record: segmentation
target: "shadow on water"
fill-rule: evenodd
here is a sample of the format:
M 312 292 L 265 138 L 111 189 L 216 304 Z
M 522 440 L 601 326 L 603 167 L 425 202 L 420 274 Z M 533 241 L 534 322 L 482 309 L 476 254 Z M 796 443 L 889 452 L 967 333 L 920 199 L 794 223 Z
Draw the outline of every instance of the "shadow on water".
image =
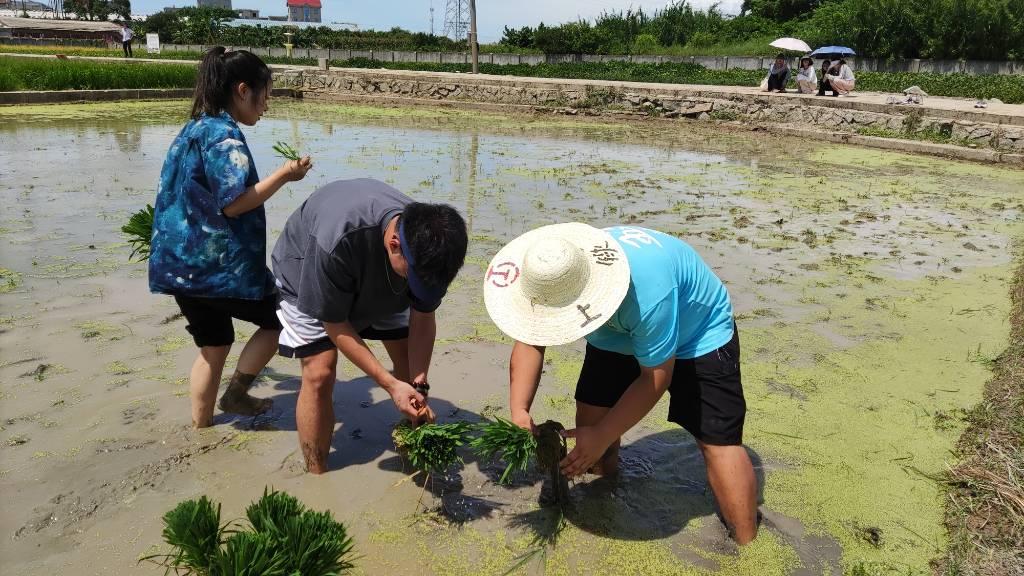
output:
M 572 506 L 566 511 L 566 519 L 581 530 L 604 537 L 623 540 L 651 540 L 667 538 L 680 532 L 694 519 L 717 513 L 715 501 L 706 476 L 704 460 L 694 438 L 681 428 L 648 435 L 624 446 L 620 453 L 620 476 L 616 479 L 601 478 L 574 485 L 570 492 Z M 747 447 L 757 478 L 759 489 L 758 502 L 762 502 L 761 492 L 764 486 L 764 473 L 761 458 L 755 451 Z
M 409 476 L 413 471 L 408 462 L 394 451 L 392 431 L 400 416 L 390 398 L 379 393 L 376 400 L 372 392 L 379 387 L 371 379 L 365 376 L 335 383 L 333 401 L 337 426 L 333 434 L 328 461 L 329 473 L 339 471 L 348 467 L 377 461 L 380 469 L 399 473 Z M 444 476 L 419 474 L 407 480 L 431 495 L 433 500 L 423 497 L 423 504 L 429 507 L 432 501 L 436 506 L 436 511 L 451 523 L 462 523 L 491 516 L 492 512 L 504 504 L 463 493 L 463 481 L 460 473 L 452 472 Z M 302 379 L 289 374 L 280 373 L 268 368 L 260 375 L 263 382 L 270 381 L 275 391 L 283 392 L 273 396 L 274 405 L 269 415 L 253 418 L 219 414 L 215 423 L 229 423 L 236 428 L 248 430 L 258 429 L 296 432 L 296 405 Z M 429 402 L 439 422 L 466 421 L 475 424 L 483 419 L 477 414 L 463 409 L 442 398 L 433 395 Z M 464 449 L 460 451 L 467 464 L 474 462 L 471 452 Z

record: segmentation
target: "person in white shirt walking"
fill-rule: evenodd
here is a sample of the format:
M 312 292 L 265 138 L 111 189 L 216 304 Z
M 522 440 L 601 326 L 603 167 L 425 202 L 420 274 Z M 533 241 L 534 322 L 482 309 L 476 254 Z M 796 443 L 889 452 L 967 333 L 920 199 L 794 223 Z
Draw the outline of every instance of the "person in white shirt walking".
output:
M 125 58 L 133 57 L 132 50 L 132 41 L 134 36 L 133 32 L 126 22 L 121 22 L 122 46 Z

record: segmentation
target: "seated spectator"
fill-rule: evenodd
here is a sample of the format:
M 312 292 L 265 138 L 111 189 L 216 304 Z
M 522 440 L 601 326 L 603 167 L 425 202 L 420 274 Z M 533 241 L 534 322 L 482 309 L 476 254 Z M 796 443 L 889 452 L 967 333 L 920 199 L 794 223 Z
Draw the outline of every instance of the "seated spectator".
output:
M 791 73 L 790 68 L 783 54 L 778 54 L 771 66 L 767 78 L 767 86 L 766 90 L 770 92 L 774 90 L 783 94 Z
M 844 59 L 840 59 L 831 63 L 831 64 L 822 78 L 819 88 L 818 95 L 824 96 L 826 90 L 831 90 L 833 96 L 846 95 L 853 91 L 855 84 L 855 78 L 850 68 Z
M 808 94 L 813 94 L 818 86 L 818 79 L 816 71 L 813 66 L 813 61 L 810 57 L 801 58 L 798 72 L 796 79 L 799 93 Z

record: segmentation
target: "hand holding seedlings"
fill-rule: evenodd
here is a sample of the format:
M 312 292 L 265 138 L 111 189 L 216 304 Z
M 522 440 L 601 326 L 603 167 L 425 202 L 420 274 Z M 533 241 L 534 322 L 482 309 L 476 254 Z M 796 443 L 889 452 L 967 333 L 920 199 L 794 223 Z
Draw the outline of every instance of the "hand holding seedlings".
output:
M 287 181 L 297 181 L 302 179 L 313 166 L 309 156 L 301 157 L 298 152 L 293 147 L 286 143 L 278 141 L 273 147 L 276 153 L 288 160 L 282 167 Z
M 433 411 L 429 408 L 426 397 L 419 392 L 410 384 L 397 380 L 388 390 L 390 395 L 398 410 L 416 426 L 424 422 L 433 423 L 435 419 Z
M 599 462 L 608 448 L 614 440 L 603 436 L 598 426 L 581 426 L 574 429 L 562 432 L 562 436 L 566 438 L 576 438 L 575 446 L 568 456 L 562 459 L 560 463 L 562 472 L 565 476 L 570 478 L 582 475 Z

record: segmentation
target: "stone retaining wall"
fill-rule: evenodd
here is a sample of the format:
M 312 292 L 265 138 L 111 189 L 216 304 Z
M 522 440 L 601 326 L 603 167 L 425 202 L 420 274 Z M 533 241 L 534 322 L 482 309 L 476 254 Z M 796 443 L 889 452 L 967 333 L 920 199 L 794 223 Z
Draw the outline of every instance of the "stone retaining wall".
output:
M 961 144 L 972 146 L 986 146 L 1009 152 L 1024 152 L 1024 118 L 869 103 L 845 99 L 821 98 L 768 94 L 748 95 L 713 87 L 685 88 L 638 83 L 520 78 L 495 76 L 352 69 L 321 70 L 275 67 L 275 86 L 294 89 L 309 99 L 355 98 L 363 101 L 405 99 L 467 102 L 552 109 L 569 114 L 615 115 L 620 114 L 745 121 L 822 127 L 827 130 L 880 135 L 906 131 L 929 131 L 949 137 Z
M 691 62 L 714 70 L 738 69 L 766 70 L 775 57 L 740 56 L 613 55 L 480 53 L 479 63 L 504 65 L 515 64 L 537 65 L 543 63 L 620 61 L 651 64 Z M 974 75 L 995 74 L 1024 74 L 1024 61 L 935 60 L 925 59 L 885 59 L 850 57 L 849 62 L 855 71 L 898 72 L 962 73 Z M 470 64 L 472 59 L 468 52 L 435 52 L 413 51 L 293 48 L 292 56 L 296 58 L 327 58 L 331 60 L 345 60 L 358 57 L 387 62 L 422 62 Z M 284 57 L 286 53 L 284 47 L 264 47 L 232 46 L 236 49 L 246 49 L 259 55 Z M 210 46 L 194 45 L 162 44 L 162 50 L 169 52 L 181 51 L 192 52 L 204 51 Z M 792 66 L 796 67 L 797 59 L 793 57 Z

